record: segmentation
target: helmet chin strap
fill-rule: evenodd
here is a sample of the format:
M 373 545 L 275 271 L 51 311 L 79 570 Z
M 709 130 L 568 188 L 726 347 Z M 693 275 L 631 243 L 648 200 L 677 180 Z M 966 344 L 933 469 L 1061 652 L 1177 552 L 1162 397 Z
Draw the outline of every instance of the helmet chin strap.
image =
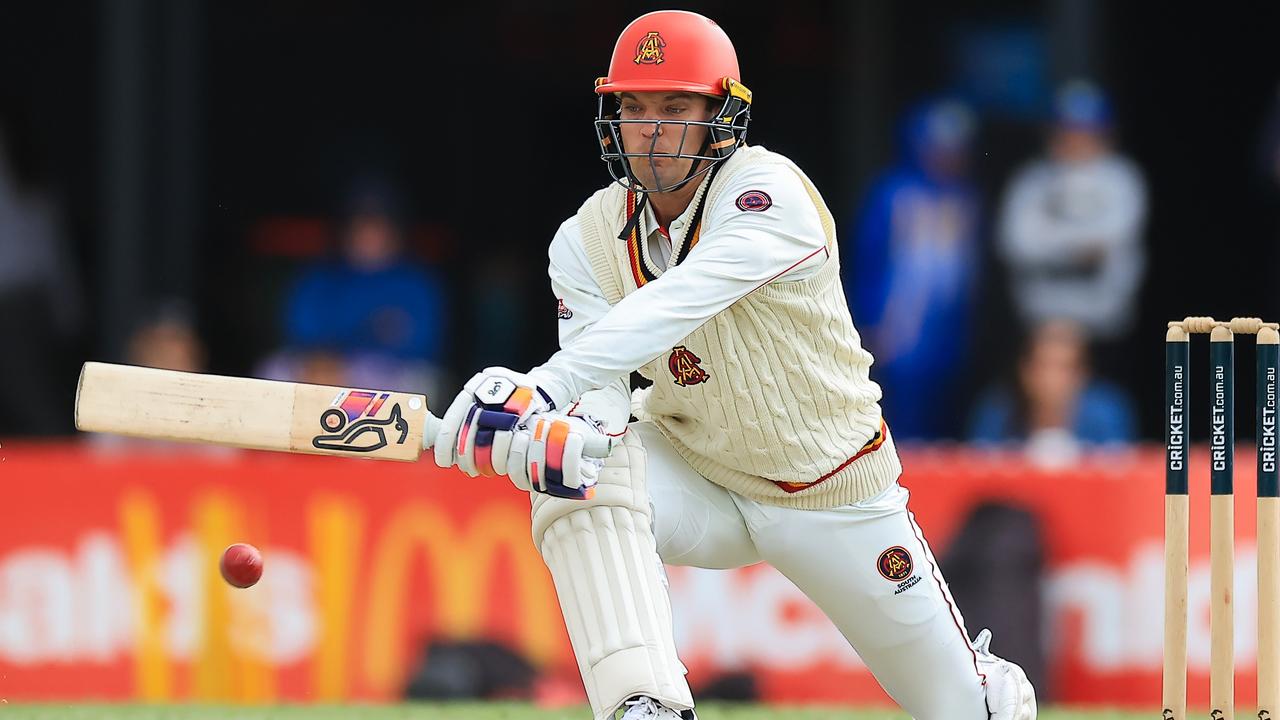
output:
M 627 221 L 617 239 L 626 241 L 638 223 L 648 201 L 649 193 L 642 192 L 636 203 L 635 211 Z M 680 188 L 695 176 L 700 160 L 691 161 L 689 170 L 684 178 L 670 189 L 658 192 L 668 192 Z M 704 139 L 701 147 L 696 154 L 700 156 L 704 155 L 710 144 L 710 135 Z M 631 178 L 635 181 L 634 173 L 628 173 Z M 656 172 L 653 173 L 656 179 Z

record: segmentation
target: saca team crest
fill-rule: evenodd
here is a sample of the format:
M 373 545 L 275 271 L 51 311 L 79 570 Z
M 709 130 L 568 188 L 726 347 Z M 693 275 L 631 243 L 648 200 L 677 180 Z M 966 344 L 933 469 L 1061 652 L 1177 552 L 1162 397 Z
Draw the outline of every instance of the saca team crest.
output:
M 635 64 L 652 64 L 657 65 L 664 63 L 664 50 L 666 43 L 657 31 L 651 31 L 638 43 L 636 51 Z
M 883 551 L 877 559 L 877 568 L 882 577 L 897 584 L 894 594 L 899 595 L 909 590 L 921 582 L 921 576 L 914 573 L 915 565 L 910 552 L 902 546 L 894 546 Z
M 914 569 L 914 564 L 910 554 L 906 549 L 900 546 L 894 546 L 881 553 L 877 561 L 877 569 L 885 579 L 896 582 L 904 580 L 911 576 Z
M 700 365 L 702 360 L 684 346 L 676 346 L 672 351 L 668 361 L 668 365 L 677 385 L 685 387 L 705 382 L 711 377 Z

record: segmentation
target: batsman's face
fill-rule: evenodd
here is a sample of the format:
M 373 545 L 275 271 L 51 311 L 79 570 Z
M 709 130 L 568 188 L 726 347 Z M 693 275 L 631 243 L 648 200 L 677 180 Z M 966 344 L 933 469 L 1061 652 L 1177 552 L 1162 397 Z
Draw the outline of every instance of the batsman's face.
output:
M 689 93 L 654 92 L 650 93 L 623 93 L 620 98 L 619 118 L 623 120 L 640 121 L 622 123 L 620 130 L 625 151 L 629 153 L 652 153 L 656 155 L 699 154 L 708 132 L 705 126 L 686 126 L 680 121 L 708 121 L 713 114 L 708 99 L 700 95 Z M 646 188 L 673 186 L 687 176 L 694 160 L 681 158 L 644 156 L 628 158 L 633 173 Z

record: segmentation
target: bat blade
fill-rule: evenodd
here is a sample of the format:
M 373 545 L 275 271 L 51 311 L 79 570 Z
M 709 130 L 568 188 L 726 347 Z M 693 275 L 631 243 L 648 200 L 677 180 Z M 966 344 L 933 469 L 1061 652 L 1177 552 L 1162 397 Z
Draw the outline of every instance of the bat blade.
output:
M 437 420 L 427 410 L 426 397 L 418 394 L 302 384 L 89 362 L 84 364 L 77 389 L 75 415 L 77 429 L 145 438 L 204 443 L 264 450 L 408 461 L 416 460 L 434 438 Z

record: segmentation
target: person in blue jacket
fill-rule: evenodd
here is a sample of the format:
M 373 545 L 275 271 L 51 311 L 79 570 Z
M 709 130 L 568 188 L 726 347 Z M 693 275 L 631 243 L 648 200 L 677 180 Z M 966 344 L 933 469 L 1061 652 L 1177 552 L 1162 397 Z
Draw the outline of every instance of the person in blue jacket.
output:
M 975 122 L 971 110 L 957 100 L 941 99 L 922 102 L 906 115 L 899 129 L 898 160 L 875 181 L 858 209 L 853 227 L 853 258 L 844 262 L 845 286 L 855 323 L 862 330 L 864 342 L 877 358 L 871 377 L 883 387 L 885 419 L 898 439 L 930 439 L 952 436 L 960 429 L 957 384 L 966 368 L 980 258 L 980 200 L 967 172 Z
M 442 330 L 448 311 L 442 280 L 429 269 L 404 254 L 402 244 L 402 212 L 396 193 L 384 183 L 364 180 L 350 193 L 339 253 L 303 271 L 288 295 L 285 308 L 285 343 L 292 351 L 305 353 L 323 352 L 336 355 L 352 366 L 370 368 L 372 373 L 394 379 L 404 367 L 422 366 L 440 367 L 445 362 Z
M 1084 448 L 1110 445 L 1119 446 L 1136 441 L 1137 423 L 1132 401 L 1122 388 L 1094 377 L 1089 364 L 1089 350 L 1084 329 L 1073 320 L 1057 319 L 1040 324 L 1028 336 L 1015 373 L 1007 382 L 995 385 L 981 395 L 970 417 L 969 441 L 982 444 L 1021 443 L 1038 455 L 1042 452 L 1071 457 Z

